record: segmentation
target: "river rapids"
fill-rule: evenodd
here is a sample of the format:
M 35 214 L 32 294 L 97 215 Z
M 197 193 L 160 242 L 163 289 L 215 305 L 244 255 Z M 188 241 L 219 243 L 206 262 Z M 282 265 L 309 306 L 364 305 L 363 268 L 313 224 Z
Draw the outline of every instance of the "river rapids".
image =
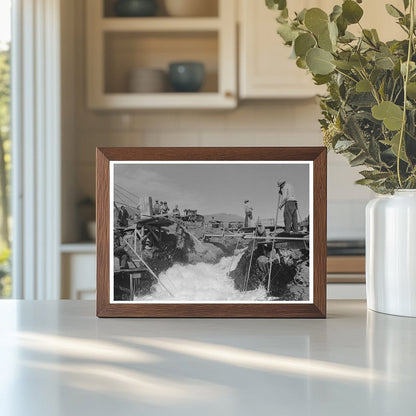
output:
M 264 287 L 260 287 L 254 290 L 243 292 L 235 288 L 234 280 L 228 276 L 229 272 L 235 269 L 245 250 L 241 250 L 237 255 L 229 257 L 224 257 L 216 264 L 201 263 L 184 265 L 182 264 L 176 264 L 164 272 L 159 275 L 159 282 L 154 285 L 152 289 L 152 293 L 142 296 L 136 296 L 134 301 L 173 302 L 190 302 L 194 301 L 201 302 L 238 302 L 263 301 L 267 299 L 266 291 Z

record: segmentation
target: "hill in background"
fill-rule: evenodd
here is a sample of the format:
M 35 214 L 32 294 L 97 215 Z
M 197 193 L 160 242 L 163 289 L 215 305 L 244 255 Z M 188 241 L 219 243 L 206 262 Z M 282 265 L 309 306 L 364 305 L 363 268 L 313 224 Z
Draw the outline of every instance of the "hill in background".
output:
M 244 217 L 234 214 L 221 213 L 218 213 L 214 214 L 204 215 L 205 221 L 206 222 L 210 221 L 213 216 L 216 221 L 228 222 L 239 221 L 244 221 Z

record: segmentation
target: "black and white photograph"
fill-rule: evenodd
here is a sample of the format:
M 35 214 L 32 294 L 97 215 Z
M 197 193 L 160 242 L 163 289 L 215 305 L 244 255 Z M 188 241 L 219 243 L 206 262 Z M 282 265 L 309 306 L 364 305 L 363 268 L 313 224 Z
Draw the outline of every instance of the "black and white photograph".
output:
M 110 165 L 110 224 L 112 231 L 110 238 L 110 303 L 167 303 L 171 302 L 226 303 L 313 303 L 312 237 L 313 233 L 312 193 L 312 163 L 303 161 L 267 162 L 194 162 L 113 161 Z

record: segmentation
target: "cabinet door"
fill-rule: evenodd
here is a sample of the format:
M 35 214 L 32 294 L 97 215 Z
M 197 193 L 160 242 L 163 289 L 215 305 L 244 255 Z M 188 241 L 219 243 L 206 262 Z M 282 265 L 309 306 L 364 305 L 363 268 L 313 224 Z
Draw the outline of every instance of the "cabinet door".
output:
M 289 58 L 292 50 L 284 45 L 282 40 L 277 34 L 277 24 L 275 20 L 277 12 L 268 10 L 263 0 L 239 0 L 240 34 L 239 65 L 239 85 L 241 98 L 303 98 L 326 92 L 324 87 L 318 87 L 314 85 L 310 74 L 296 66 L 295 61 Z M 361 5 L 364 10 L 364 16 L 361 23 L 364 27 L 377 29 L 381 39 L 385 41 L 395 38 L 403 39 L 403 33 L 392 17 L 387 14 L 384 3 L 379 0 L 366 0 Z M 319 7 L 329 13 L 335 4 L 342 4 L 342 0 L 299 0 L 288 4 L 291 11 L 299 11 L 304 8 Z M 393 0 L 388 2 L 396 5 L 399 9 L 403 8 L 402 0 Z M 350 31 L 357 34 L 361 31 L 357 24 L 349 27 Z
M 239 51 L 240 69 L 240 98 L 302 98 L 314 96 L 322 89 L 314 85 L 310 74 L 296 66 L 295 61 L 289 58 L 292 50 L 283 44 L 282 40 L 277 34 L 276 12 L 268 10 L 264 1 L 239 0 L 240 26 L 240 47 Z M 329 1 L 309 0 L 298 0 L 296 4 L 296 10 L 300 10 L 306 7 L 322 7 L 329 10 L 329 6 L 325 8 L 322 4 Z
M 93 253 L 65 253 L 62 257 L 62 296 L 64 299 L 81 300 L 90 300 L 95 299 L 96 285 L 96 255 Z

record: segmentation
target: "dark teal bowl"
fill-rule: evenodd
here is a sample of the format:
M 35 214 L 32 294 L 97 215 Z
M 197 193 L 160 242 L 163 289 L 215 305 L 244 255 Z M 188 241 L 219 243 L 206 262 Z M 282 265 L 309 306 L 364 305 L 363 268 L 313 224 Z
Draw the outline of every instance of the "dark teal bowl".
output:
M 146 17 L 155 16 L 157 12 L 157 0 L 119 0 L 115 3 L 114 8 L 116 16 L 123 17 Z
M 172 86 L 175 91 L 180 92 L 198 92 L 201 88 L 204 82 L 205 78 L 205 68 L 203 63 L 197 62 L 174 62 L 169 65 L 169 79 Z

